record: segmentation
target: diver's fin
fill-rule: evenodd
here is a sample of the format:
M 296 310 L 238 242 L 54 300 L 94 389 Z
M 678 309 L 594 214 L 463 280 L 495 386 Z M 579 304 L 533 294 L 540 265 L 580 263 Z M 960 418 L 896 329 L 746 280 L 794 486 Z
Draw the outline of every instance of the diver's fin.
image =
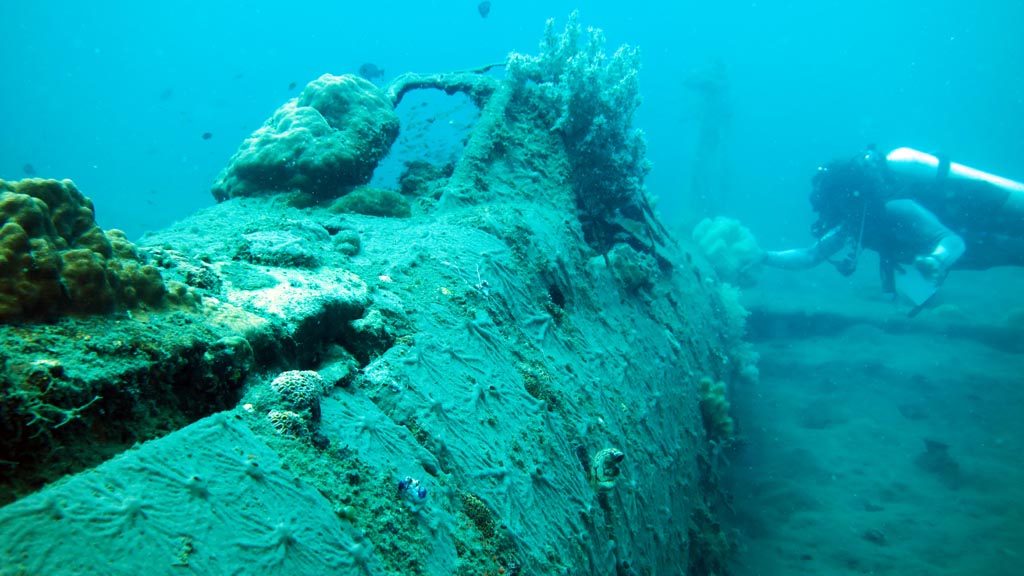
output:
M 935 283 L 924 276 L 921 271 L 911 266 L 896 270 L 894 276 L 896 293 L 910 302 L 914 307 L 907 316 L 913 317 L 917 315 L 928 303 L 938 290 Z

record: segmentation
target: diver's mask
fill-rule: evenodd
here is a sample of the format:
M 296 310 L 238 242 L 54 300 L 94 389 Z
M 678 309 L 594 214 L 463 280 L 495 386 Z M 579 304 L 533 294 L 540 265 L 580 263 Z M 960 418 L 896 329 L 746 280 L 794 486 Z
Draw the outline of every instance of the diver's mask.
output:
M 819 166 L 811 181 L 810 203 L 818 218 L 812 225 L 812 234 L 820 239 L 834 227 L 844 225 L 850 230 L 856 230 L 859 223 L 858 246 L 863 232 L 864 217 L 868 202 L 873 201 L 884 188 L 885 180 L 885 157 L 870 145 L 866 150 L 849 159 L 831 162 L 825 165 Z M 859 254 L 859 248 L 855 251 Z

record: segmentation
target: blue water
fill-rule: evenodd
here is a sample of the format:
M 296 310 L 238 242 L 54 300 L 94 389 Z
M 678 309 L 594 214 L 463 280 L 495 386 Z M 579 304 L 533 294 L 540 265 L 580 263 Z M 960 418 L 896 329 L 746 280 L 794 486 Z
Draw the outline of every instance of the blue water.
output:
M 730 86 L 727 140 L 730 200 L 724 210 L 750 224 L 764 239 L 796 244 L 807 241 L 807 181 L 815 165 L 836 156 L 846 156 L 872 141 L 883 147 L 906 145 L 945 152 L 969 165 L 1010 176 L 1022 174 L 1020 135 L 1024 120 L 1024 45 L 1020 32 L 1024 2 L 821 2 L 725 2 L 495 1 L 489 17 L 481 19 L 474 1 L 354 2 L 195 1 L 152 3 L 102 1 L 8 0 L 0 4 L 4 35 L 0 66 L 5 82 L 0 94 L 0 179 L 22 179 L 28 163 L 40 177 L 71 178 L 95 201 L 100 226 L 122 228 L 132 237 L 168 224 L 213 201 L 208 187 L 241 141 L 279 105 L 320 73 L 353 73 L 366 61 L 385 69 L 385 81 L 404 71 L 430 72 L 467 68 L 502 60 L 510 51 L 535 52 L 547 17 L 563 20 L 574 7 L 581 10 L 581 22 L 605 29 L 610 50 L 625 42 L 642 47 L 644 100 L 637 121 L 647 134 L 654 168 L 646 183 L 668 219 L 685 217 L 699 113 L 682 79 L 714 60 L 724 64 Z

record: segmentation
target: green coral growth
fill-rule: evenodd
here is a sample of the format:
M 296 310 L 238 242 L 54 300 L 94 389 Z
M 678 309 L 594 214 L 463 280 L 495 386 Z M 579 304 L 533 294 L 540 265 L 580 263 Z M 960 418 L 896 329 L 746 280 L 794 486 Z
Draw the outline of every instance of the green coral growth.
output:
M 724 576 L 729 574 L 728 561 L 735 549 L 722 527 L 705 505 L 701 504 L 696 507 L 692 513 L 688 525 L 689 553 L 689 574 L 696 576 Z
M 484 538 L 492 538 L 496 533 L 494 520 L 488 508 L 480 498 L 468 492 L 460 492 L 460 498 L 464 512 Z
M 699 380 L 700 407 L 704 426 L 708 439 L 720 444 L 729 444 L 735 439 L 735 425 L 730 413 L 730 405 L 727 395 L 727 387 L 724 382 L 705 376 Z
M 354 213 L 372 216 L 405 218 L 411 216 L 411 208 L 409 202 L 399 193 L 392 190 L 367 186 L 362 186 L 356 188 L 351 192 L 335 201 L 328 209 L 334 213 Z
M 53 321 L 64 315 L 87 315 L 142 308 L 159 308 L 164 306 L 167 289 L 160 273 L 154 266 L 147 264 L 121 230 L 102 231 L 95 222 L 92 202 L 80 192 L 70 180 L 27 179 L 14 182 L 0 182 L 0 323 Z

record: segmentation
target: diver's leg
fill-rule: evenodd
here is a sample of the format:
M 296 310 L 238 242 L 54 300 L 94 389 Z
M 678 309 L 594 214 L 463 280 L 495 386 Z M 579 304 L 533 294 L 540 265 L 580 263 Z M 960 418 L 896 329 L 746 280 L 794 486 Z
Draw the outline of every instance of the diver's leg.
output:
M 1024 192 L 1012 192 L 995 215 L 991 227 L 987 232 L 984 250 L 988 254 L 980 260 L 987 261 L 988 266 L 1024 266 Z
M 998 212 L 996 216 L 999 228 L 1006 231 L 1010 235 L 1024 239 L 1024 192 L 1019 192 L 1015 191 L 1010 193 Z

